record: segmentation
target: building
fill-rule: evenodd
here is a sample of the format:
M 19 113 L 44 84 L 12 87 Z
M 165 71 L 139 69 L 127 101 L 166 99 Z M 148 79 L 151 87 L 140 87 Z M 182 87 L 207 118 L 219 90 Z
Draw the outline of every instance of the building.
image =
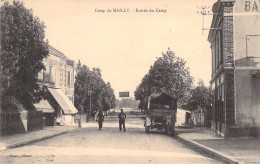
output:
M 177 111 L 176 124 L 174 125 L 179 126 L 187 126 L 189 125 L 189 121 L 191 118 L 191 111 L 190 111 L 183 109 L 178 108 Z
M 75 68 L 74 61 L 69 59 L 61 52 L 49 45 L 49 57 L 45 58 L 43 62 L 45 66 L 45 69 L 38 73 L 38 83 L 47 88 L 47 92 L 46 99 L 49 101 L 43 100 L 38 104 L 38 110 L 40 105 L 43 109 L 45 105 L 47 107 L 43 110 L 47 117 L 47 113 L 52 114 L 51 109 L 48 110 L 46 109 L 49 105 L 46 105 L 48 102 L 54 110 L 53 116 L 57 119 L 54 120 L 59 124 L 70 124 L 74 123 L 74 118 L 77 111 L 73 104 L 74 102 L 74 92 L 75 72 Z M 37 107 L 37 103 L 35 106 Z
M 260 0 L 219 0 L 212 6 L 213 16 L 210 32 L 209 30 L 208 40 L 211 44 L 212 56 L 212 78 L 210 82 L 211 84 L 212 96 L 212 128 L 220 135 L 227 136 L 259 135 L 260 121 L 260 39 Z
M 198 109 L 191 112 L 191 118 L 194 126 L 205 126 L 205 114 L 204 114 L 202 109 Z

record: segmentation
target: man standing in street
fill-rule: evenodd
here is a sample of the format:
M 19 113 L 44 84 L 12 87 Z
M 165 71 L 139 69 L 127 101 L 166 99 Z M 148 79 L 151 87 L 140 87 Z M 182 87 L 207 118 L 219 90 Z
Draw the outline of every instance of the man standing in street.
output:
M 104 120 L 104 116 L 101 110 L 100 109 L 98 116 L 97 114 L 96 122 L 98 122 L 99 126 L 99 130 L 103 129 L 102 128 L 102 125 Z
M 126 115 L 123 111 L 123 109 L 121 109 L 121 111 L 118 116 L 119 120 L 119 127 L 120 133 L 122 129 L 122 125 L 123 125 L 124 133 L 126 131 L 125 124 Z

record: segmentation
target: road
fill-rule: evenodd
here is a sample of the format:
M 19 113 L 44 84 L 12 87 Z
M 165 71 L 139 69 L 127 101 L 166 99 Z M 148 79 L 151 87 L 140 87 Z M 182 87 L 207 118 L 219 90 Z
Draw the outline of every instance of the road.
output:
M 81 163 L 96 163 L 101 164 L 105 163 L 112 164 L 116 163 L 143 164 L 147 163 L 151 164 L 164 163 L 196 163 L 200 164 L 205 163 L 220 163 L 220 162 L 203 156 L 173 138 L 168 136 L 161 132 L 153 132 L 147 135 L 144 131 L 143 122 L 142 118 L 137 118 L 132 116 L 127 118 L 126 124 L 127 128 L 127 132 L 119 132 L 118 127 L 118 121 L 116 116 L 110 116 L 105 119 L 103 130 L 98 130 L 98 126 L 96 122 L 88 123 L 85 128 L 83 128 L 79 131 L 62 135 L 38 142 L 36 142 L 26 146 L 8 150 L 1 152 L 0 158 L 0 163 L 74 163 L 72 164 Z

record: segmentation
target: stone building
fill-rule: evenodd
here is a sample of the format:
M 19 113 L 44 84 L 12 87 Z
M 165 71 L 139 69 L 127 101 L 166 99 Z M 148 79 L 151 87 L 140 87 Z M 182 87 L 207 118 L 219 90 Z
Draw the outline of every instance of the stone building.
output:
M 38 82 L 47 88 L 47 93 L 46 97 L 48 101 L 43 100 L 37 105 L 44 107 L 46 103 L 50 103 L 51 107 L 56 111 L 53 113 L 56 118 L 56 121 L 60 124 L 69 124 L 74 123 L 74 117 L 78 110 L 73 106 L 74 100 L 74 90 L 75 72 L 75 68 L 74 61 L 67 58 L 64 54 L 53 47 L 49 45 L 49 57 L 45 58 L 43 62 L 45 66 L 45 70 L 42 70 L 38 75 Z M 48 110 L 45 109 L 45 113 L 48 113 Z
M 211 44 L 212 56 L 212 78 L 210 82 L 212 91 L 212 108 L 213 112 L 212 127 L 219 135 L 228 136 L 259 135 L 260 119 L 260 37 L 260 1 L 256 0 L 219 0 L 212 6 L 213 16 L 210 32 L 209 30 L 208 40 Z

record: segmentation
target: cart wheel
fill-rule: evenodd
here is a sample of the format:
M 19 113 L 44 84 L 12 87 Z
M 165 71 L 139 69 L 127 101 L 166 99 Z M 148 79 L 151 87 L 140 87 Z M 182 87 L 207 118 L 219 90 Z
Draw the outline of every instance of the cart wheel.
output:
M 145 125 L 145 131 L 146 133 L 150 133 L 150 126 Z

